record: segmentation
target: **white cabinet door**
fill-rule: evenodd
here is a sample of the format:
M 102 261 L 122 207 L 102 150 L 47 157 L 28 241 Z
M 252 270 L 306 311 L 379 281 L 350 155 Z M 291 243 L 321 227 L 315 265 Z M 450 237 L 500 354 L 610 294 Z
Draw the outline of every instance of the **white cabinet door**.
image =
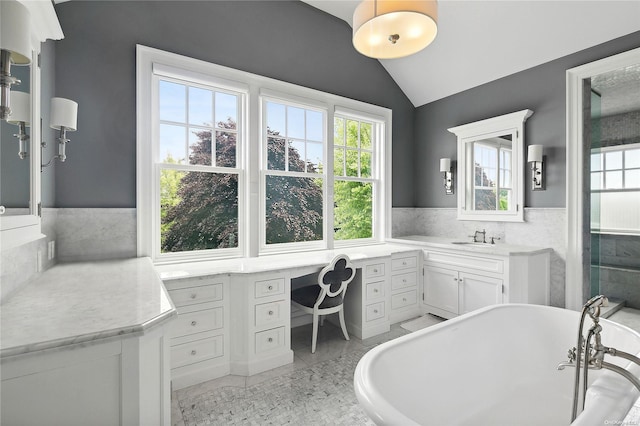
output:
M 495 304 L 502 304 L 502 289 L 503 281 L 499 279 L 461 272 L 459 272 L 459 314 L 464 314 L 480 308 Z
M 449 312 L 456 314 L 458 313 L 458 272 L 451 270 L 428 266 L 424 266 L 424 303 Z

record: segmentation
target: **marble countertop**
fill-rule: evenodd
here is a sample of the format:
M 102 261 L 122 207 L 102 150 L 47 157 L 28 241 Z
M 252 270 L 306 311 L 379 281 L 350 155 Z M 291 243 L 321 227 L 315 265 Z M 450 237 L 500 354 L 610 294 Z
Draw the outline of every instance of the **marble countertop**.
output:
M 470 243 L 470 238 L 464 239 L 454 239 L 448 238 L 417 235 L 397 237 L 390 241 L 405 244 L 413 244 L 425 247 L 453 249 L 458 251 L 471 252 L 478 254 L 484 254 L 508 256 L 515 255 L 530 255 L 552 251 L 552 248 L 506 244 L 498 242 L 494 244 L 484 243 Z
M 41 350 L 55 348 L 133 333 L 141 333 L 176 315 L 176 311 L 150 259 L 146 257 L 122 260 L 60 264 L 46 271 L 10 298 L 0 306 L 1 333 L 0 340 L 0 358 Z
M 239 274 L 271 272 L 283 270 L 320 268 L 327 265 L 337 254 L 346 254 L 356 266 L 361 262 L 371 259 L 389 256 L 395 253 L 414 251 L 418 249 L 416 246 L 388 243 L 354 247 L 349 247 L 331 250 L 320 250 L 285 254 L 269 255 L 257 257 L 171 264 L 161 265 L 156 265 L 156 269 L 164 280 L 219 274 Z

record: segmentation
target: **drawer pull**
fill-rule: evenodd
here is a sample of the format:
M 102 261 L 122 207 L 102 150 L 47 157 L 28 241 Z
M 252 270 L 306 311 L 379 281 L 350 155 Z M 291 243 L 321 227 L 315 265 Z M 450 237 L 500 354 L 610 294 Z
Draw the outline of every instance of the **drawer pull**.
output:
M 402 299 L 404 303 L 405 302 L 408 300 L 405 298 Z
M 268 288 L 268 290 L 271 290 L 269 291 L 273 290 L 273 285 L 269 285 Z
M 405 283 L 408 281 L 405 279 L 403 279 L 402 282 Z
M 407 265 L 407 263 L 408 262 L 404 261 L 403 260 L 402 265 Z
M 373 293 L 378 293 L 378 289 L 377 288 L 373 290 L 375 292 Z
M 374 309 L 374 313 L 377 314 L 378 312 L 378 310 L 376 309 Z
M 195 320 L 191 322 L 191 326 L 196 326 L 197 324 L 197 320 L 196 322 Z
M 268 315 L 272 316 L 273 314 L 274 316 L 274 311 L 272 310 L 271 309 L 268 313 Z
M 273 341 L 273 338 L 270 337 L 266 340 L 270 343 L 274 342 Z
M 192 350 L 191 353 L 192 356 L 195 356 L 197 352 L 196 350 Z
M 191 299 L 196 299 L 197 295 L 198 294 L 194 293 L 190 295 Z
M 378 269 L 374 269 L 373 272 L 376 273 L 378 272 Z

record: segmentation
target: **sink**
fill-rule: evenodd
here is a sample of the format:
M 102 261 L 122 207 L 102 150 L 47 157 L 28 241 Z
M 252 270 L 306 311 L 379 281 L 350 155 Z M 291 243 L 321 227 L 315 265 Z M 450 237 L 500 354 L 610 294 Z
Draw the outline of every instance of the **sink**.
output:
M 460 245 L 468 245 L 476 247 L 491 247 L 492 245 L 488 243 L 475 242 L 461 241 L 455 241 L 451 243 L 453 244 Z

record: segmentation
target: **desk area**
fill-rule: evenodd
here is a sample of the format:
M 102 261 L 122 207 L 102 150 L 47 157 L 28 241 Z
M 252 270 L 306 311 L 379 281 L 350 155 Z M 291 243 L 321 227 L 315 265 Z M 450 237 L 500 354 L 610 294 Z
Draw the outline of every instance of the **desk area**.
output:
M 358 271 L 355 279 L 349 286 L 345 299 L 345 318 L 350 335 L 360 338 L 366 338 L 388 331 L 391 323 L 420 315 L 418 273 L 420 250 L 415 246 L 399 244 L 380 244 L 369 246 L 249 258 L 155 266 L 178 311 L 178 319 L 173 322 L 170 329 L 171 360 L 173 390 L 229 374 L 252 375 L 293 362 L 293 353 L 290 341 L 292 318 L 290 296 L 292 280 L 317 272 L 340 253 L 347 254 Z

